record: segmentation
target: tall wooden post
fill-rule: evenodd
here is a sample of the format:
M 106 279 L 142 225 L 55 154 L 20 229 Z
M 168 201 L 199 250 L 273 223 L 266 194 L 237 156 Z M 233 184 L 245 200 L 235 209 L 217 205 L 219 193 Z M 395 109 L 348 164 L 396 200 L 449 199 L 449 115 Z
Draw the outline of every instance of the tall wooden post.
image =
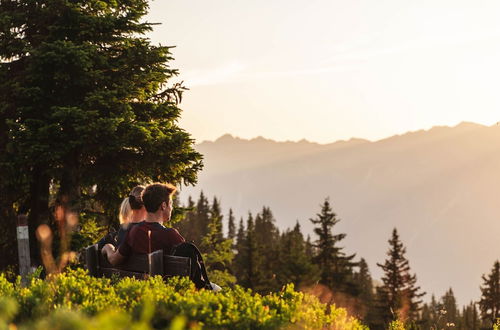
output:
M 27 216 L 23 214 L 18 215 L 17 228 L 18 253 L 19 259 L 19 271 L 22 278 L 24 283 L 25 282 L 30 271 L 31 264 L 30 255 L 29 236 Z

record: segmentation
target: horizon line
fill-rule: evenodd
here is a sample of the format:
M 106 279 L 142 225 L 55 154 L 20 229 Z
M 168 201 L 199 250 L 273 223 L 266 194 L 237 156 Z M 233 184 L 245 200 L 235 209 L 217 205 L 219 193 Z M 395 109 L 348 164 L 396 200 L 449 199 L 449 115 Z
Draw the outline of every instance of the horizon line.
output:
M 474 126 L 478 128 L 483 128 L 492 127 L 499 124 L 500 122 L 495 123 L 491 125 L 488 125 L 470 121 L 462 121 L 457 124 L 453 125 L 434 125 L 429 128 L 425 128 L 398 133 L 394 134 L 378 139 L 371 139 L 353 136 L 353 137 L 346 139 L 341 139 L 330 142 L 323 143 L 315 141 L 311 141 L 305 138 L 302 138 L 298 140 L 276 140 L 271 138 L 267 138 L 261 135 L 250 138 L 245 138 L 234 135 L 230 133 L 225 133 L 221 135 L 217 138 L 213 140 L 204 140 L 198 143 L 197 141 L 195 144 L 200 145 L 204 143 L 215 143 L 223 138 L 228 137 L 237 140 L 247 141 L 262 140 L 270 141 L 278 143 L 306 143 L 320 145 L 329 145 L 337 143 L 344 143 L 357 140 L 372 143 L 378 142 L 395 137 L 424 131 L 425 132 L 438 128 L 455 128 L 466 125 L 470 126 Z

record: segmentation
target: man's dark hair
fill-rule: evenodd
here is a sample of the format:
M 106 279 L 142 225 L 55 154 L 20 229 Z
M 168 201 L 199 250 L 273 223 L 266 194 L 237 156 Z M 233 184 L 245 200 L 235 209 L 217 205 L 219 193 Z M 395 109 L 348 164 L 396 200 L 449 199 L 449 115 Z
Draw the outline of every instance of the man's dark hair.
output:
M 142 194 L 142 200 L 146 209 L 150 213 L 155 213 L 159 208 L 162 202 L 166 202 L 168 204 L 171 197 L 176 191 L 176 187 L 170 184 L 166 183 L 167 184 L 159 183 L 155 183 L 148 185 L 145 189 Z

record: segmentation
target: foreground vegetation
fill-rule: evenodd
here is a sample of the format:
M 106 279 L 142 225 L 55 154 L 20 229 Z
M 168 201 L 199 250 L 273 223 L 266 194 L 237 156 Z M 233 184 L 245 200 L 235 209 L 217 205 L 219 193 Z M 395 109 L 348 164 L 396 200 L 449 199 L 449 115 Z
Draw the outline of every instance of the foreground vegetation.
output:
M 171 48 L 152 44 L 147 36 L 155 24 L 144 22 L 149 8 L 149 0 L 109 1 L 87 0 L 58 1 L 48 0 L 0 1 L 0 197 L 0 233 L 0 270 L 17 269 L 16 215 L 27 214 L 32 265 L 45 265 L 47 273 L 57 272 L 65 266 L 64 262 L 55 263 L 56 258 L 41 259 L 53 254 L 65 260 L 86 245 L 96 242 L 116 220 L 116 207 L 134 184 L 168 180 L 172 184 L 194 184 L 202 167 L 202 155 L 196 151 L 192 137 L 178 125 L 181 114 L 180 104 L 185 87 L 173 80 L 179 71 L 171 68 Z M 212 280 L 227 287 L 236 283 L 254 291 L 238 287 L 218 295 L 208 292 L 196 292 L 185 279 L 165 284 L 158 279 L 141 282 L 126 280 L 115 282 L 90 278 L 80 271 L 74 271 L 45 280 L 35 279 L 25 288 L 0 278 L 0 326 L 14 324 L 30 328 L 67 328 L 166 327 L 177 325 L 233 328 L 326 327 L 345 329 L 361 327 L 355 319 L 348 318 L 345 310 L 319 304 L 315 298 L 294 291 L 291 285 L 279 291 L 286 283 L 308 286 L 318 282 L 328 288 L 329 296 L 326 301 L 346 306 L 368 324 L 384 327 L 396 318 L 433 326 L 441 322 L 457 324 L 456 329 L 478 328 L 479 319 L 475 302 L 461 313 L 453 313 L 457 308 L 451 289 L 441 301 L 421 306 L 422 295 L 405 255 L 405 249 L 394 229 L 387 260 L 378 265 L 384 270 L 381 286 L 375 288 L 365 260 L 345 252 L 341 244 L 346 235 L 335 230 L 339 220 L 326 199 L 319 214 L 311 220 L 316 226 L 313 239 L 305 239 L 298 224 L 291 230 L 279 232 L 270 209 L 266 208 L 237 227 L 233 215 L 228 217 L 228 236 L 223 235 L 221 209 L 216 199 L 212 205 L 201 195 L 198 203 L 188 202 L 187 212 L 177 225 L 184 236 L 200 245 Z M 492 325 L 499 314 L 500 265 L 497 260 L 491 273 L 483 278 L 482 296 L 479 302 L 481 317 Z M 38 240 L 41 236 L 43 254 L 39 253 Z M 438 311 L 447 310 L 446 320 Z
M 367 329 L 358 320 L 347 315 L 346 309 L 332 307 L 328 308 L 314 297 L 294 290 L 293 284 L 286 286 L 279 292 L 266 295 L 260 295 L 239 286 L 216 293 L 204 290 L 196 291 L 188 278 L 174 278 L 165 283 L 159 276 L 143 281 L 128 278 L 117 280 L 90 277 L 84 270 L 76 269 L 44 279 L 33 278 L 26 287 L 22 287 L 20 280 L 14 283 L 8 281 L 4 275 L 0 275 L 0 329 L 5 329 L 14 324 L 20 328 L 51 329 L 81 329 L 98 328 L 102 330 L 122 328 L 133 329 L 168 328 L 172 329 L 195 328 L 261 329 L 296 328 Z

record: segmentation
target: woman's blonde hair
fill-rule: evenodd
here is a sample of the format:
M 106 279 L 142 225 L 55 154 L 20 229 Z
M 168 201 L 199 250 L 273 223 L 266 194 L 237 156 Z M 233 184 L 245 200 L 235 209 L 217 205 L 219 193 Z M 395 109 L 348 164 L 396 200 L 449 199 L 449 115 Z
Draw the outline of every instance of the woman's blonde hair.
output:
M 120 206 L 119 216 L 119 220 L 120 224 L 124 224 L 129 222 L 129 219 L 131 211 L 132 210 L 130 206 L 129 199 L 128 197 L 124 199 L 123 200 Z

